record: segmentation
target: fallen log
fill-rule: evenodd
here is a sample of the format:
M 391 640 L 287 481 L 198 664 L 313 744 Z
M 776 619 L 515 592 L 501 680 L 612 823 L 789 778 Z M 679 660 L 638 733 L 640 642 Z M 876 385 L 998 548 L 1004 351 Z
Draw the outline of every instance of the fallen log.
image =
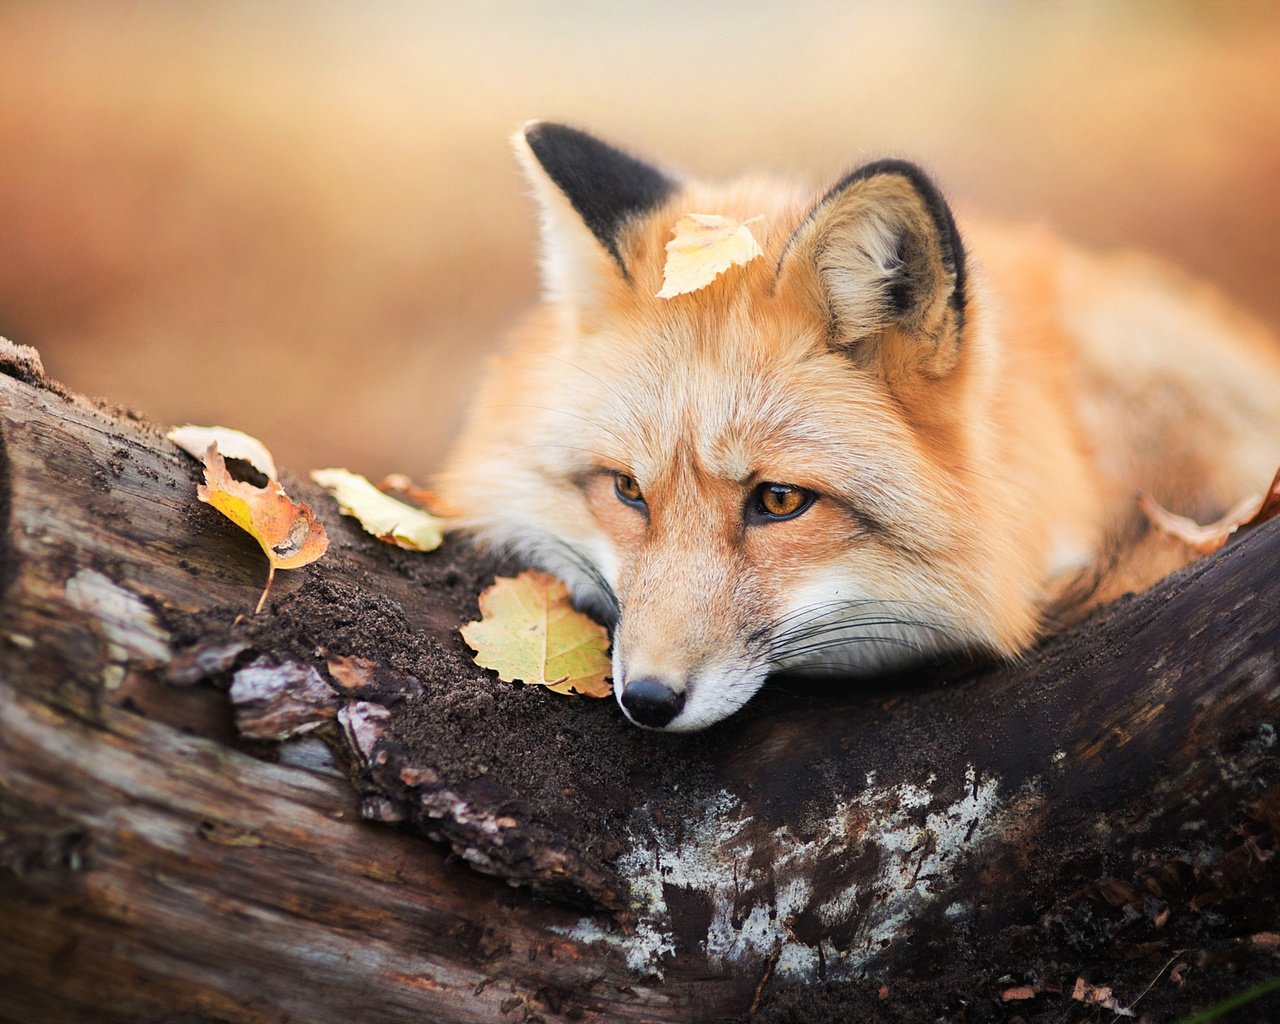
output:
M 0 976 L 0 1018 L 25 1021 L 371 1021 L 849 1019 L 890 1011 L 900 1020 L 1059 1020 L 1069 1005 L 1095 1011 L 1125 1009 L 1155 977 L 1141 1008 L 1170 1020 L 1265 979 L 1274 970 L 1280 785 L 1275 736 L 1280 710 L 1280 522 L 1259 528 L 1144 594 L 1122 599 L 1019 663 L 967 671 L 947 666 L 869 687 L 778 682 L 740 716 L 693 738 L 649 734 L 623 724 L 615 707 L 500 683 L 474 666 L 456 631 L 497 566 L 454 541 L 430 556 L 400 551 L 366 537 L 311 487 L 285 477 L 329 526 L 334 546 L 315 566 L 279 575 L 266 610 L 250 617 L 266 569 L 257 545 L 193 497 L 199 467 L 140 417 L 74 397 L 45 378 L 33 353 L 10 346 L 0 356 Z M 296 698 L 281 718 L 271 693 Z

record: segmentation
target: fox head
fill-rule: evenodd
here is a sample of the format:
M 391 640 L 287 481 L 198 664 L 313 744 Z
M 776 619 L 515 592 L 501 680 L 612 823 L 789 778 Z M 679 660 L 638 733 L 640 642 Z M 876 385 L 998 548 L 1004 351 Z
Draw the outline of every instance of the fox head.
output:
M 544 301 L 491 370 L 439 487 L 481 543 L 506 549 L 567 579 L 578 601 L 613 619 L 614 690 L 627 716 L 640 725 L 671 730 L 700 729 L 736 711 L 778 669 L 872 674 L 963 649 L 1017 651 L 1036 631 L 1035 588 L 1026 545 L 986 510 L 1016 506 L 1016 496 L 990 493 L 1003 485 L 991 416 L 998 353 L 983 324 L 962 242 L 947 203 L 929 178 L 913 164 L 892 160 L 864 165 L 817 194 L 793 183 L 751 178 L 719 187 L 676 176 L 567 126 L 533 122 L 513 140 L 541 212 Z M 660 299 L 666 244 L 679 217 L 696 211 L 748 220 L 765 256 L 732 268 L 698 292 Z

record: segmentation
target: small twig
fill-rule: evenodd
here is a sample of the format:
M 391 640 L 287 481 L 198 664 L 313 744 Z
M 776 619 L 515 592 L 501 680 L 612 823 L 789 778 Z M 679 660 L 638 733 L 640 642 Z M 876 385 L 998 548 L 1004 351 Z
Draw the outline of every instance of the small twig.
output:
M 1157 973 L 1147 987 L 1126 1007 L 1122 1010 L 1116 1010 L 1114 1019 L 1122 1015 L 1131 1015 L 1134 1006 L 1152 989 L 1159 979 L 1169 968 L 1186 950 L 1184 949 L 1175 952 L 1173 956 L 1169 959 Z
M 748 1016 L 754 1015 L 758 1009 L 761 1002 L 764 990 L 779 959 L 783 943 L 780 935 L 775 941 L 774 947 L 765 965 L 760 979 L 755 989 L 752 1001 L 748 1010 Z

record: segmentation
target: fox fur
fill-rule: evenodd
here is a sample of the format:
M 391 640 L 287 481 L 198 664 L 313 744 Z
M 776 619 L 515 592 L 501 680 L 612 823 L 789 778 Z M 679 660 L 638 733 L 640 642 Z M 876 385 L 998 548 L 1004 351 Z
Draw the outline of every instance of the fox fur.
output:
M 1042 229 L 956 220 L 932 181 L 914 165 L 888 160 L 855 171 L 825 191 L 762 176 L 718 184 L 677 177 L 569 127 L 533 122 L 513 140 L 541 212 L 544 298 L 490 370 L 438 488 L 480 543 L 513 553 L 567 579 L 578 601 L 613 619 L 613 687 L 628 715 L 642 724 L 674 730 L 702 729 L 739 709 L 777 670 L 872 675 L 959 653 L 1016 657 L 1044 632 L 1094 604 L 1151 583 L 1187 559 L 1181 544 L 1147 530 L 1135 497 L 1143 490 L 1169 509 L 1206 521 L 1265 487 L 1280 460 L 1280 345 L 1210 289 L 1147 256 L 1087 254 Z M 676 219 L 693 211 L 748 220 L 765 256 L 731 269 L 699 291 L 661 300 L 665 247 Z M 785 485 L 812 499 L 799 515 L 784 519 L 761 512 L 765 484 Z

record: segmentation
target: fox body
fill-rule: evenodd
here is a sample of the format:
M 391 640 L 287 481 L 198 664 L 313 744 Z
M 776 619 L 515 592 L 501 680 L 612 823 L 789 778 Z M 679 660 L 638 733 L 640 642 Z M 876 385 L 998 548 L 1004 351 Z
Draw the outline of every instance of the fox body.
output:
M 439 488 L 480 542 L 512 552 L 566 578 L 579 602 L 613 618 L 614 690 L 630 719 L 671 731 L 703 728 L 740 708 L 775 670 L 873 675 L 966 651 L 1014 656 L 1073 610 L 1147 584 L 1185 560 L 1179 544 L 1146 531 L 1135 497 L 1141 489 L 1169 508 L 1204 520 L 1263 488 L 1280 459 L 1280 350 L 1266 333 L 1211 292 L 1147 257 L 1086 255 L 1043 231 L 956 222 L 942 195 L 918 167 L 896 160 L 870 164 L 820 192 L 792 183 L 753 177 L 720 186 L 678 178 L 571 128 L 534 122 L 514 140 L 542 212 L 544 297 L 488 376 Z M 658 299 L 671 226 L 690 211 L 747 219 L 765 254 L 688 294 Z

